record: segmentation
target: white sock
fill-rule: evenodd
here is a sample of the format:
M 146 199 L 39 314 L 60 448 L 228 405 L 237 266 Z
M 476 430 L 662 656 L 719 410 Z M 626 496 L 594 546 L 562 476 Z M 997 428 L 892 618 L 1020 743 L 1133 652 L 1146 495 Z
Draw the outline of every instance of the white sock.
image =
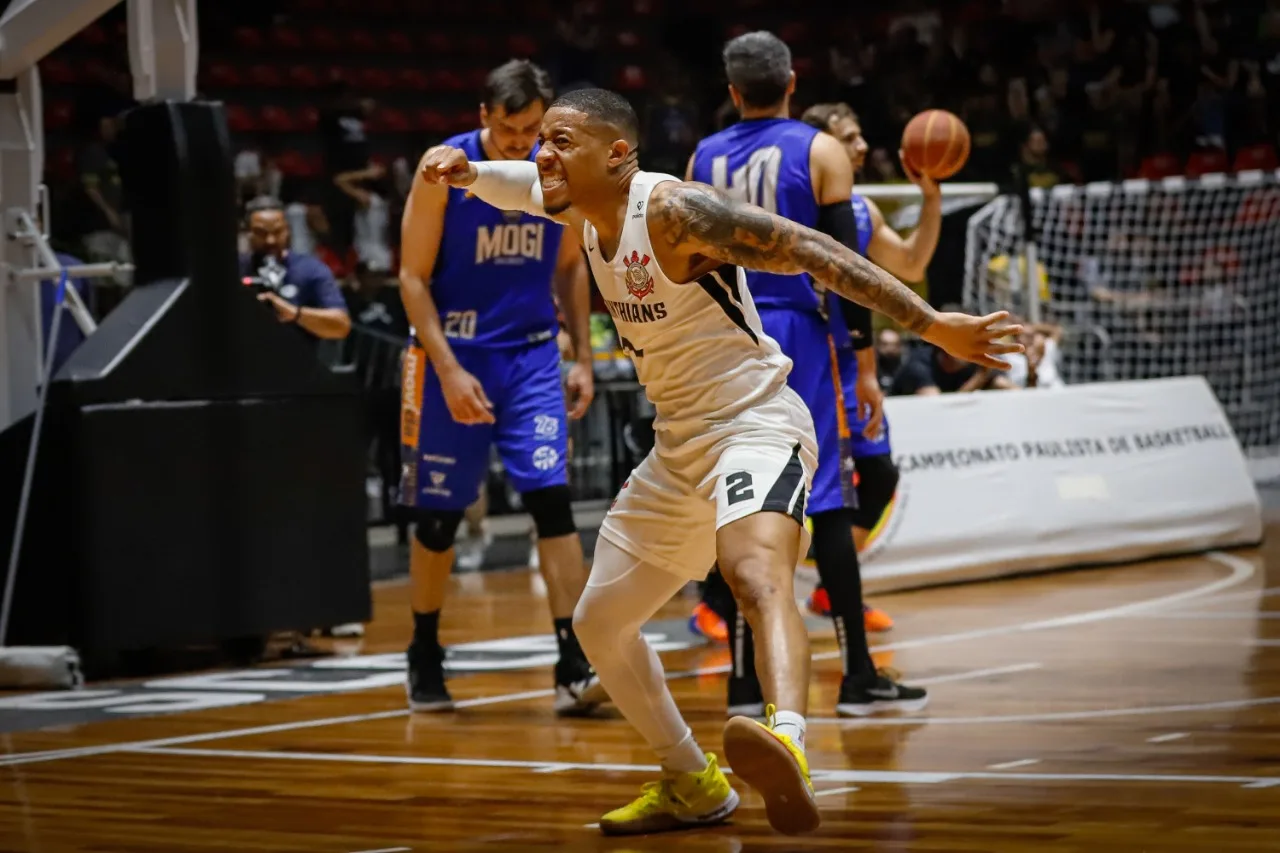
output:
M 774 724 L 773 728 L 777 733 L 787 735 L 795 745 L 799 747 L 802 753 L 805 749 L 805 742 L 806 724 L 804 716 L 798 713 L 789 711 L 777 711 L 774 716 Z
M 680 741 L 669 747 L 655 750 L 659 756 L 661 766 L 668 771 L 698 773 L 704 770 L 708 763 L 704 753 L 694 739 L 690 730 L 686 729 L 686 734 Z

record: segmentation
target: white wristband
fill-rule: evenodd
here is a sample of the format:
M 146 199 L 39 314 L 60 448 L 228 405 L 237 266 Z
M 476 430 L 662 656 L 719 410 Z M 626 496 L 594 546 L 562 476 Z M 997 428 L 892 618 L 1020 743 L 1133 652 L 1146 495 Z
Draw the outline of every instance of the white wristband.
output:
M 517 210 L 543 217 L 547 216 L 543 207 L 542 194 L 536 165 L 528 161 L 483 161 L 474 164 L 477 171 L 476 180 L 466 189 L 487 203 L 502 210 Z

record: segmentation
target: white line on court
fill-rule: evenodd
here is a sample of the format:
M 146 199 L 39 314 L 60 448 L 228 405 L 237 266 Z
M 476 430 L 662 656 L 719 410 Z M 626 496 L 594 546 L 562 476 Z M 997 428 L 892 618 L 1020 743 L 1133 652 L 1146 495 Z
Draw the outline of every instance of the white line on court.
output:
M 1229 568 L 1230 575 L 1189 590 L 1100 610 L 1088 611 L 1052 619 L 925 637 L 873 647 L 872 651 L 902 650 L 973 639 L 1083 624 L 1130 614 L 1144 609 L 1168 606 L 1179 602 L 1211 596 L 1250 577 L 1256 569 L 1253 563 L 1236 556 L 1217 551 L 1207 553 L 1205 557 Z M 407 709 L 306 720 L 143 741 L 121 742 L 91 746 L 18 753 L 0 757 L 0 766 L 16 765 L 94 756 L 154 747 L 170 746 L 215 740 L 401 717 L 410 714 Z M 455 703 L 458 708 L 504 703 L 552 695 L 552 690 L 543 690 L 476 698 Z M 725 667 L 710 667 L 685 674 L 714 674 L 727 671 Z M 814 655 L 815 661 L 839 657 L 838 650 Z M 850 723 L 844 720 L 826 720 L 830 722 Z M 938 718 L 928 718 L 929 723 L 936 722 Z
M 1235 784 L 1255 788 L 1280 786 L 1280 777 L 1192 775 L 1069 773 L 1023 773 L 947 771 L 876 771 L 849 769 L 832 770 L 812 769 L 811 776 L 814 781 L 872 784 L 938 784 L 961 780 L 1014 780 L 1080 782 L 1095 781 L 1210 784 Z M 553 765 L 558 769 L 588 772 L 615 772 L 656 773 L 661 769 L 656 765 L 601 764 L 447 758 L 424 756 L 394 756 L 353 753 L 323 753 L 241 750 L 168 748 L 129 750 L 147 755 L 172 755 L 208 758 L 238 758 L 258 760 L 317 761 L 349 763 L 421 765 L 539 770 Z
M 374 850 L 354 851 L 354 853 L 412 853 L 412 849 L 408 847 L 398 847 L 394 848 L 382 848 Z
M 807 725 L 822 724 L 869 727 L 883 726 L 959 725 L 1085 721 L 1089 720 L 1120 717 L 1239 709 L 1280 704 L 1280 696 L 1179 705 L 1145 706 L 1129 708 L 1086 710 L 1035 714 L 956 717 L 913 716 L 872 718 L 831 718 L 811 717 L 806 720 Z
M 1280 612 L 1270 611 L 1190 611 L 1181 611 L 1142 613 L 1134 614 L 1136 618 L 1172 620 L 1235 620 L 1246 619 L 1275 620 L 1280 619 Z
M 818 797 L 829 796 L 856 792 L 860 790 L 859 787 L 849 786 L 835 788 L 815 792 L 813 796 Z
M 1034 765 L 1040 763 L 1040 759 L 1024 759 L 987 765 L 987 770 L 1005 770 Z
M 1147 743 L 1166 743 L 1182 739 L 1188 737 L 1188 733 L 1182 732 L 1177 732 L 1151 737 L 1147 739 Z

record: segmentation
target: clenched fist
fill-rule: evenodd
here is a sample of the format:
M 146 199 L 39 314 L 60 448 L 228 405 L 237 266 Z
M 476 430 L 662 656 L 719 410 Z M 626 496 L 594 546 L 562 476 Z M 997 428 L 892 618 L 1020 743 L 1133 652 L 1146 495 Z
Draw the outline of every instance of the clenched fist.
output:
M 429 148 L 421 160 L 420 171 L 424 180 L 432 184 L 442 184 L 455 187 L 466 187 L 476 180 L 477 172 L 475 166 L 469 162 L 464 151 L 450 146 L 440 145 Z

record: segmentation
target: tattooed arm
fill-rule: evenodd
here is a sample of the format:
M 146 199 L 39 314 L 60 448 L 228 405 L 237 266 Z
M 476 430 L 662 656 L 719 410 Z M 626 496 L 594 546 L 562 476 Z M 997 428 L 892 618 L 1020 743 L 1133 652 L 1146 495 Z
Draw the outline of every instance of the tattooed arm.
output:
M 665 245 L 685 255 L 698 254 L 751 269 L 782 274 L 807 273 L 836 294 L 888 316 L 920 335 L 934 323 L 936 312 L 900 281 L 827 235 L 769 213 L 760 208 L 735 201 L 726 194 L 702 183 L 669 183 L 660 184 L 652 193 L 649 210 L 650 232 L 658 231 Z
M 1004 324 L 1006 311 L 979 318 L 963 314 L 938 313 L 899 280 L 828 236 L 734 199 L 710 186 L 691 182 L 658 184 L 650 198 L 647 223 L 654 245 L 696 267 L 704 257 L 754 270 L 785 274 L 807 273 L 836 294 L 882 313 L 959 358 L 1002 369 L 1008 366 L 994 355 L 1023 351 L 1020 344 L 999 342 L 1000 338 L 1018 334 L 1021 328 Z

